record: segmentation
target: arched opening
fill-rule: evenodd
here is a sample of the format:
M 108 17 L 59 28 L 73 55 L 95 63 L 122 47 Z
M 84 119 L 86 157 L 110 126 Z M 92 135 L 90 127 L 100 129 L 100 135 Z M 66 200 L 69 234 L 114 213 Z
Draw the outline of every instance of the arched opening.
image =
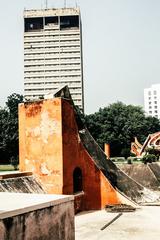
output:
M 73 191 L 74 193 L 82 191 L 82 172 L 80 168 L 78 167 L 77 166 L 74 170 L 73 175 Z

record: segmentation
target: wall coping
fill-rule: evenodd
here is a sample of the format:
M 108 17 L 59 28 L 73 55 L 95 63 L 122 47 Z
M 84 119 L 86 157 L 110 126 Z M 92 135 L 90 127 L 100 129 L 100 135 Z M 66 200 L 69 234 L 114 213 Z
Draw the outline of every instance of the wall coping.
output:
M 16 193 L 0 192 L 0 219 L 11 217 L 22 214 L 40 209 L 41 209 L 58 205 L 63 203 L 73 201 L 75 196 L 71 195 L 65 195 L 45 194 L 36 194 L 20 193 Z
M 14 178 L 27 176 L 31 176 L 34 174 L 32 172 L 26 171 L 22 172 L 18 171 L 9 171 L 11 172 L 7 171 L 3 171 L 5 172 L 0 172 L 0 180 L 11 178 Z

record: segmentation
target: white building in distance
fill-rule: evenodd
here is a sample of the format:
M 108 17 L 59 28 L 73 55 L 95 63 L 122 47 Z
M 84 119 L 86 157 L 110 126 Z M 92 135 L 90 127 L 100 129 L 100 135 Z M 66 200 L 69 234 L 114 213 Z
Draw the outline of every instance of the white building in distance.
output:
M 46 94 L 51 94 L 57 89 L 68 84 L 74 103 L 84 112 L 84 101 L 83 78 L 82 44 L 82 35 L 80 11 L 79 8 L 64 8 L 62 9 L 53 9 L 31 10 L 25 10 L 24 13 L 24 94 L 26 100 L 35 100 L 43 98 Z
M 147 114 L 147 115 L 155 117 L 160 118 L 160 84 L 155 84 L 153 85 L 149 88 L 144 89 L 144 107 L 145 111 Z

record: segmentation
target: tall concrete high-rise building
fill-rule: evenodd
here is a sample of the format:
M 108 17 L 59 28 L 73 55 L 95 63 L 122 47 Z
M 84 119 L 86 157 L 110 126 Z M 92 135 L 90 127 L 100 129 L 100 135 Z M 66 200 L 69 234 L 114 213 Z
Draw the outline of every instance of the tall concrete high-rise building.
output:
M 147 114 L 147 115 L 155 117 L 160 118 L 160 84 L 155 84 L 153 85 L 149 88 L 144 89 L 144 107 L 145 111 Z
M 79 8 L 64 8 L 60 9 L 27 10 L 24 11 L 24 94 L 26 100 L 34 100 L 42 98 L 47 94 L 51 94 L 57 89 L 65 85 L 68 85 L 74 102 L 83 112 L 84 108 L 83 76 L 82 46 L 82 33 L 80 12 Z

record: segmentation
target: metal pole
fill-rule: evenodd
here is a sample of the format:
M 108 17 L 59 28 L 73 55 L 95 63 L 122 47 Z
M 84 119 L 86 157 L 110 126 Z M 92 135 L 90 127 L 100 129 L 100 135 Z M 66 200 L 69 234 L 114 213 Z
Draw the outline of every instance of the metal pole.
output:
M 122 213 L 118 213 L 120 214 L 116 215 L 116 217 L 115 217 L 109 222 L 102 227 L 101 230 L 103 230 L 116 220 L 122 215 Z

